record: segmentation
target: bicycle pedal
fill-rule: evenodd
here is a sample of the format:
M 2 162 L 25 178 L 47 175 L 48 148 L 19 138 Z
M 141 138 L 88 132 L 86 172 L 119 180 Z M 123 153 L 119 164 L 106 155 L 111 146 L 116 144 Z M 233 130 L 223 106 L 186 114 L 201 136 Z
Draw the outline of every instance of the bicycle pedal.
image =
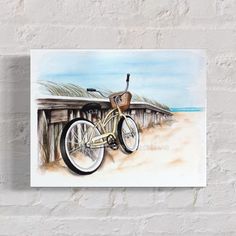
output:
M 113 143 L 108 146 L 113 150 L 117 150 L 118 148 L 118 144 L 117 143 Z

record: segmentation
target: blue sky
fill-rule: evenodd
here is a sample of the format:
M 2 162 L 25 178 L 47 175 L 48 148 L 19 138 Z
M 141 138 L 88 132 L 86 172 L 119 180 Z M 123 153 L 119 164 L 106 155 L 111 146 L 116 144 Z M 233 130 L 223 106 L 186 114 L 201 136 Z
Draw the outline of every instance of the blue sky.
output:
M 37 80 L 45 80 L 57 82 L 77 84 L 85 88 L 89 87 L 109 89 L 115 91 L 119 91 L 125 89 L 125 78 L 127 73 L 130 73 L 130 91 L 139 95 L 154 99 L 171 107 L 205 107 L 205 56 L 203 52 L 199 50 L 86 50 L 36 50 L 32 52 L 33 58 L 33 69 Z

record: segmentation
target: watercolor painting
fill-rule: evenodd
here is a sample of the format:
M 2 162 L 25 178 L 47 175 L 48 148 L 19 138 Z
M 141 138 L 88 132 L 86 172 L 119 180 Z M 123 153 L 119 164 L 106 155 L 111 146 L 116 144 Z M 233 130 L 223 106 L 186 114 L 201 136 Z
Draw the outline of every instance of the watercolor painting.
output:
M 60 187 L 179 187 L 206 186 L 206 56 L 203 50 L 112 50 L 35 50 L 31 50 L 31 186 Z

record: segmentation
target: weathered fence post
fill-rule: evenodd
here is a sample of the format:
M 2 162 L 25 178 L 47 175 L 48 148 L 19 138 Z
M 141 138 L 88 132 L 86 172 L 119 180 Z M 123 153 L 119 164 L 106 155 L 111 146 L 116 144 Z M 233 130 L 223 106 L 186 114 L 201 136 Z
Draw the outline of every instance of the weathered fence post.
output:
M 49 145 L 48 138 L 48 125 L 45 112 L 44 110 L 39 110 L 38 113 L 38 147 L 40 156 L 39 161 L 40 164 L 42 164 L 46 162 L 49 162 L 49 148 L 48 143 Z

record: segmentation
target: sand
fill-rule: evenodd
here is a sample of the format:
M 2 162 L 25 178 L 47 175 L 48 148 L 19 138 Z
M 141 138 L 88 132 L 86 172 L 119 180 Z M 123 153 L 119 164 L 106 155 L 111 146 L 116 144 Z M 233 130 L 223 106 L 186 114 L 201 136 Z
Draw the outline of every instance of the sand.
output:
M 62 160 L 52 163 L 39 171 L 39 176 L 38 185 L 59 186 L 204 186 L 206 178 L 205 173 L 205 112 L 182 112 L 180 113 L 174 113 L 173 121 L 144 130 L 140 135 L 140 145 L 138 150 L 134 153 L 128 155 L 119 150 L 106 149 L 105 158 L 102 166 L 96 172 L 91 175 L 83 176 L 77 175 L 70 172 Z

